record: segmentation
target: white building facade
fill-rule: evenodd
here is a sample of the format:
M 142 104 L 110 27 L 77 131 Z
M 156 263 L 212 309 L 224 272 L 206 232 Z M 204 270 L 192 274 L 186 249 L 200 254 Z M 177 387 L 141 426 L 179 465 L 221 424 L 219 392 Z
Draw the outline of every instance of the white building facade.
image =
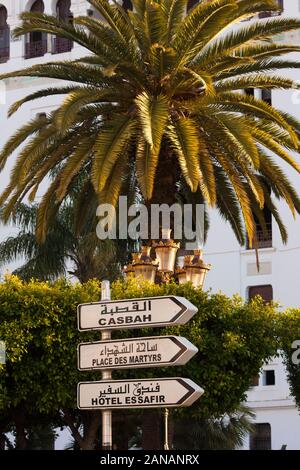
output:
M 260 271 L 257 270 L 255 251 L 239 246 L 229 225 L 224 223 L 215 211 L 211 215 L 210 226 L 207 243 L 205 247 L 205 261 L 211 263 L 213 267 L 206 279 L 206 288 L 211 288 L 214 293 L 220 290 L 229 295 L 239 293 L 244 299 L 260 294 L 267 300 L 275 299 L 284 307 L 300 307 L 300 285 L 298 269 L 300 261 L 300 220 L 298 216 L 295 221 L 285 203 L 278 203 L 279 211 L 287 228 L 289 237 L 287 245 L 283 245 L 276 222 L 270 218 L 268 226 L 268 236 L 264 237 L 258 226 L 259 251 Z M 256 436 L 245 440 L 244 449 L 275 449 L 300 450 L 299 434 L 300 430 L 300 413 L 290 395 L 284 367 L 280 358 L 276 358 L 267 365 L 263 367 L 257 384 L 252 387 L 248 394 L 247 404 L 256 414 Z M 263 98 L 271 101 L 275 107 L 291 114 L 300 119 L 300 92 L 276 91 L 269 93 L 264 91 Z M 300 17 L 300 0 L 285 0 L 281 2 L 283 8 L 282 17 Z M 282 163 L 282 165 L 294 186 L 300 193 L 300 179 L 298 174 L 293 170 Z M 300 44 L 300 30 L 278 38 L 286 43 L 293 44 Z M 300 70 L 284 70 L 284 75 L 299 81 L 300 77 Z M 300 53 L 288 55 L 291 60 L 300 60 Z M 256 89 L 255 94 L 260 97 L 262 92 Z
M 211 213 L 211 224 L 205 251 L 205 260 L 214 266 L 207 277 L 206 286 L 214 292 L 220 290 L 229 295 L 239 293 L 244 299 L 261 292 L 268 299 L 272 297 L 284 306 L 300 306 L 300 284 L 298 270 L 300 263 L 300 225 L 299 218 L 295 221 L 285 204 L 279 204 L 279 210 L 288 229 L 289 240 L 287 245 L 283 245 L 277 225 L 270 219 L 268 237 L 260 236 L 260 272 L 256 267 L 256 259 L 254 251 L 239 246 L 229 225 L 224 223 L 215 211 Z M 94 15 L 93 8 L 84 0 L 0 0 L 0 73 L 23 68 L 36 64 L 59 60 L 70 60 L 75 59 L 86 53 L 82 48 L 67 41 L 37 33 L 15 40 L 11 40 L 11 32 L 20 23 L 19 14 L 24 11 L 41 11 L 67 19 L 79 15 Z M 248 404 L 256 412 L 257 437 L 245 441 L 244 449 L 261 447 L 279 449 L 285 444 L 289 450 L 300 449 L 300 416 L 293 400 L 290 396 L 283 365 L 278 358 L 271 363 L 265 366 L 257 385 L 252 388 L 248 395 Z M 51 81 L 46 79 L 18 78 L 6 80 L 5 86 L 0 85 L 0 146 L 23 124 L 38 114 L 48 113 L 60 103 L 60 97 L 44 98 L 33 103 L 25 104 L 19 112 L 7 120 L 7 111 L 11 104 L 22 97 L 39 89 L 49 86 Z M 274 106 L 287 111 L 300 119 L 300 92 L 273 91 L 271 95 L 267 93 L 263 96 L 267 101 L 271 99 Z M 283 9 L 282 16 L 300 17 L 300 0 L 285 0 L 281 2 Z M 285 169 L 295 186 L 300 189 L 300 177 L 291 168 Z M 285 42 L 300 44 L 300 31 L 286 35 Z M 0 191 L 8 184 L 9 166 L 0 175 Z M 0 226 L 0 239 L 6 238 L 14 229 L 10 227 Z M 300 71 L 294 69 L 283 72 L 290 77 L 300 81 Z M 291 59 L 300 60 L 300 54 L 292 54 Z M 122 4 L 128 8 L 129 2 L 125 0 Z M 40 195 L 45 188 L 46 182 L 41 188 Z

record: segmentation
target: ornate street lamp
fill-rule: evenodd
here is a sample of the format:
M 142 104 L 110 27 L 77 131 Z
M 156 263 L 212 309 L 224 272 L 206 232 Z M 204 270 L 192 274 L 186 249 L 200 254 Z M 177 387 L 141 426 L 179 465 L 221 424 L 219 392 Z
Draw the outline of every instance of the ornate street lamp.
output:
M 134 276 L 134 271 L 133 266 L 131 263 L 129 264 L 128 265 L 123 267 L 123 269 L 124 277 L 127 278 L 131 276 Z
M 202 258 L 203 251 L 198 249 L 199 250 L 194 250 L 194 255 L 188 256 L 185 257 L 184 265 L 183 269 L 186 274 L 186 278 L 185 282 L 191 282 L 194 287 L 202 287 L 207 273 L 211 269 L 211 265 L 205 264 Z
M 183 284 L 187 282 L 186 270 L 184 268 L 184 261 L 186 257 L 184 256 L 179 256 L 177 259 L 177 261 L 176 276 L 179 284 Z
M 174 271 L 176 256 L 178 250 L 181 244 L 175 242 L 170 238 L 171 230 L 169 229 L 162 229 L 162 239 L 158 242 L 153 242 L 152 245 L 154 249 L 156 254 L 156 258 L 158 262 L 158 270 L 164 275 L 172 275 Z
M 141 253 L 133 253 L 132 255 L 133 259 L 132 264 L 132 269 L 136 278 L 141 278 L 154 284 L 158 267 L 158 263 L 156 260 L 152 260 L 150 256 L 151 246 L 142 246 L 142 250 Z
M 124 273 L 126 277 L 130 275 L 147 281 L 153 283 L 157 280 L 159 274 L 159 282 L 168 282 L 172 277 L 177 279 L 179 284 L 183 284 L 190 281 L 194 287 L 202 287 L 207 273 L 211 268 L 211 264 L 205 264 L 202 258 L 203 251 L 199 249 L 195 250 L 193 255 L 181 256 L 177 257 L 177 267 L 175 270 L 176 256 L 180 245 L 170 238 L 171 229 L 162 229 L 162 240 L 152 242 L 152 246 L 143 246 L 140 253 L 132 253 L 132 263 L 124 267 Z M 151 247 L 155 250 L 156 259 L 151 259 Z

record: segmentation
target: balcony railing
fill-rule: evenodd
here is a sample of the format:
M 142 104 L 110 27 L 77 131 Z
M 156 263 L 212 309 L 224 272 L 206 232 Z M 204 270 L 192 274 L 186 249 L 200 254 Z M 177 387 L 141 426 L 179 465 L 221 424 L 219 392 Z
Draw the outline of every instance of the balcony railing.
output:
M 73 41 L 69 39 L 65 38 L 64 38 L 57 37 L 53 38 L 53 43 L 52 54 L 57 54 L 62 53 L 69 52 L 72 50 L 73 46 Z
M 1 26 L 0 29 L 0 63 L 4 63 L 7 62 L 10 56 L 10 30 L 9 26 Z
M 264 232 L 259 225 L 257 228 L 256 231 L 257 242 L 258 248 L 270 248 L 273 246 L 272 241 L 272 223 L 270 222 L 271 223 L 266 223 L 266 229 Z M 247 249 L 254 249 L 252 248 L 254 247 L 250 248 L 248 239 L 247 242 Z
M 277 0 L 278 6 L 278 11 L 265 12 L 261 12 L 259 15 L 259 18 L 266 18 L 278 16 L 282 15 L 282 14 L 284 10 L 284 4 L 283 0 Z
M 259 13 L 259 18 L 261 19 L 274 17 L 283 15 L 282 14 L 282 11 L 279 11 L 275 12 L 265 12 Z
M 44 56 L 44 55 L 47 51 L 47 39 L 43 39 L 45 40 L 35 41 L 29 42 L 25 44 L 25 59 L 27 59 Z
M 7 62 L 10 56 L 10 48 L 8 47 L 0 47 L 0 63 L 3 63 Z

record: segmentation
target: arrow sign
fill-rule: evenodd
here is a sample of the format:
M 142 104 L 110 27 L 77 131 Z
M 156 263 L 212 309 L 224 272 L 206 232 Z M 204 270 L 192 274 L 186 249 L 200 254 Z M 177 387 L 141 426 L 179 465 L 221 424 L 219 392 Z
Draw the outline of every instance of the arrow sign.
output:
M 155 297 L 113 301 L 105 301 L 93 303 L 82 304 L 78 306 L 78 329 L 81 331 L 91 330 L 140 328 L 145 327 L 160 327 L 172 324 L 186 324 L 197 312 L 197 308 L 185 298 L 174 296 L 166 296 L 164 297 Z
M 205 391 L 189 379 L 185 378 L 156 378 L 154 379 L 128 380 L 89 382 L 83 382 L 78 384 L 77 398 L 79 409 L 112 409 L 135 408 L 185 407 L 183 406 L 189 406 L 197 400 Z
M 163 336 L 159 337 L 146 337 L 113 341 L 102 341 L 90 343 L 83 343 L 78 345 L 78 370 L 106 369 L 125 369 L 134 368 L 157 367 L 167 365 L 172 366 L 185 364 L 197 353 L 198 349 L 186 339 L 182 337 L 170 336 Z

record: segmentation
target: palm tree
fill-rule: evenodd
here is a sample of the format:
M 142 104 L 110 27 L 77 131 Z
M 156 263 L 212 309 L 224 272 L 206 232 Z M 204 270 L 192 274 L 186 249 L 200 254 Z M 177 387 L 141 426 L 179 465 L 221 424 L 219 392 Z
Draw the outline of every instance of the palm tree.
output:
M 76 228 L 74 224 L 74 215 L 75 205 L 71 202 L 63 204 L 57 213 L 47 234 L 44 243 L 40 244 L 36 238 L 37 205 L 19 204 L 11 219 L 14 224 L 19 228 L 19 232 L 0 243 L 0 266 L 22 258 L 26 261 L 13 272 L 26 281 L 32 278 L 44 280 L 50 280 L 55 279 L 68 273 L 76 277 L 82 282 L 86 282 L 90 279 L 95 278 L 112 280 L 121 275 L 121 265 L 126 263 L 126 245 L 120 241 L 116 242 L 109 240 L 100 241 L 97 237 L 94 224 L 90 223 L 83 226 L 80 233 L 76 232 Z
M 150 203 L 174 203 L 179 183 L 185 184 L 191 196 L 196 195 L 209 206 L 216 207 L 230 223 L 240 242 L 244 241 L 244 224 L 251 244 L 255 239 L 255 218 L 264 226 L 263 207 L 269 208 L 279 226 L 283 241 L 287 240 L 287 234 L 271 195 L 285 200 L 294 215 L 300 212 L 300 198 L 280 166 L 280 159 L 299 172 L 300 167 L 291 152 L 299 153 L 300 122 L 287 113 L 278 110 L 261 100 L 240 91 L 253 88 L 286 89 L 300 88 L 298 83 L 272 72 L 280 69 L 299 68 L 300 63 L 284 56 L 289 53 L 300 51 L 300 46 L 275 42 L 277 34 L 300 29 L 300 20 L 288 18 L 275 18 L 248 23 L 240 23 L 258 13 L 278 10 L 278 2 L 274 0 L 202 0 L 187 13 L 187 0 L 132 0 L 133 11 L 126 10 L 115 2 L 111 4 L 106 0 L 87 0 L 99 12 L 101 19 L 82 16 L 74 18 L 71 24 L 48 15 L 37 13 L 22 13 L 22 24 L 13 31 L 15 38 L 37 31 L 68 39 L 86 48 L 89 54 L 79 60 L 46 63 L 2 75 L 2 79 L 27 76 L 64 80 L 66 84 L 37 91 L 16 102 L 9 110 L 10 116 L 24 104 L 45 96 L 64 95 L 63 103 L 43 120 L 33 119 L 18 130 L 7 142 L 0 155 L 0 169 L 4 167 L 9 156 L 17 149 L 18 154 L 8 186 L 1 195 L 0 204 L 7 202 L 3 216 L 7 219 L 15 206 L 27 196 L 33 201 L 41 181 L 55 168 L 56 176 L 39 204 L 37 219 L 37 233 L 39 240 L 45 240 L 50 221 L 68 194 L 73 182 L 83 170 L 89 173 L 88 185 L 92 184 L 100 202 L 116 204 L 127 174 L 134 166 L 142 196 Z
M 241 404 L 239 409 L 234 412 L 217 419 L 212 418 L 208 419 L 202 419 L 196 416 L 189 418 L 183 418 L 179 419 L 179 424 L 176 428 L 174 439 L 175 448 L 180 449 L 215 450 L 234 450 L 242 447 L 245 439 L 254 429 L 253 422 L 254 415 L 252 411 Z

